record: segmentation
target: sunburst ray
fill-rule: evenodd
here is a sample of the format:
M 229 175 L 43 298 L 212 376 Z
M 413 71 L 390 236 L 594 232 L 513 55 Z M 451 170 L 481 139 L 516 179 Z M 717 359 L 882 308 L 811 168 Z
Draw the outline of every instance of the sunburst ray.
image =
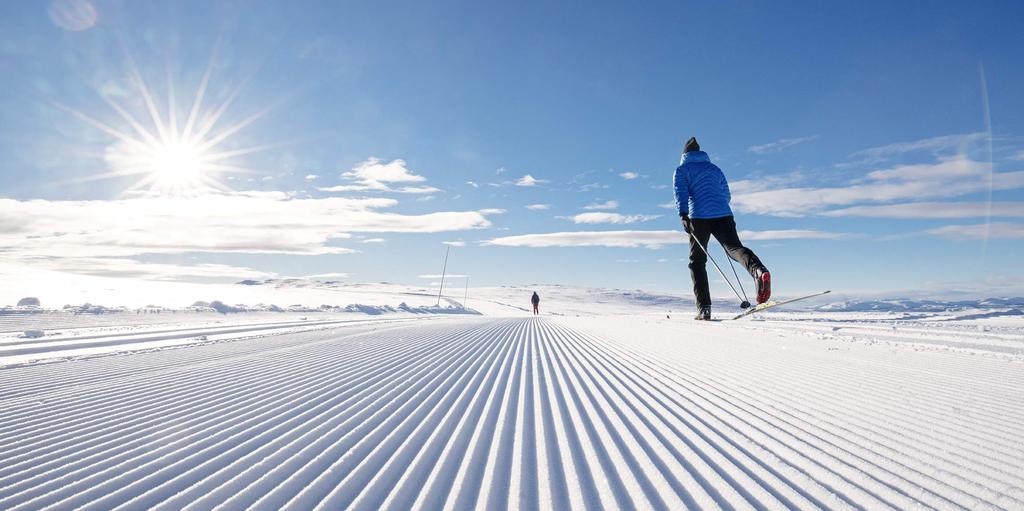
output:
M 197 85 L 186 115 L 179 117 L 177 92 L 172 65 L 165 64 L 164 74 L 167 80 L 166 98 L 158 98 L 144 78 L 135 58 L 126 49 L 127 80 L 142 101 L 141 112 L 132 113 L 124 103 L 101 93 L 101 97 L 120 122 L 111 124 L 63 104 L 54 105 L 113 138 L 114 142 L 103 154 L 111 170 L 69 180 L 64 184 L 141 176 L 124 190 L 123 195 L 151 194 L 156 195 L 172 195 L 206 193 L 211 190 L 231 191 L 221 179 L 226 174 L 260 174 L 254 170 L 231 160 L 288 144 L 284 143 L 263 144 L 237 148 L 224 148 L 241 132 L 279 106 L 283 100 L 277 101 L 225 127 L 215 130 L 252 76 L 247 77 L 231 88 L 223 100 L 206 107 L 209 90 L 217 60 L 218 44 L 214 49 Z M 165 112 L 160 109 L 161 104 L 166 106 Z

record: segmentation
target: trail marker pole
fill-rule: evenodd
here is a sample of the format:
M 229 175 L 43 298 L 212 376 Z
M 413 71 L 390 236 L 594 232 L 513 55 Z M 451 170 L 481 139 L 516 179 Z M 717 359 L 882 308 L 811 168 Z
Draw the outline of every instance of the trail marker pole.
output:
M 451 245 L 447 246 L 443 267 L 440 286 L 439 291 L 437 302 L 437 306 L 439 306 L 443 290 L 447 262 L 450 251 Z

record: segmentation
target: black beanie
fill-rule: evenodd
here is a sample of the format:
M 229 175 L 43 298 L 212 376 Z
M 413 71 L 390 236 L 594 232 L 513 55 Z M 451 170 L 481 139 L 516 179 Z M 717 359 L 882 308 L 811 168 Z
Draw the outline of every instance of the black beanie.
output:
M 695 137 L 691 137 L 686 143 L 684 149 L 684 153 L 687 153 L 696 151 L 700 151 L 700 147 Z

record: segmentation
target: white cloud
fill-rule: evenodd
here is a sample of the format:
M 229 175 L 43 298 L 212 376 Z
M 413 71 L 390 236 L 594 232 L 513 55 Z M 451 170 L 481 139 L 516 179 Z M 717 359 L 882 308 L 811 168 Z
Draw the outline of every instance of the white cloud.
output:
M 366 244 L 374 244 L 385 243 L 387 239 L 381 238 L 368 238 L 360 241 L 361 243 Z
M 504 167 L 500 167 L 496 169 L 495 174 L 498 175 L 499 175 L 506 172 L 508 170 Z
M 324 192 L 346 192 L 373 191 L 399 193 L 412 194 L 430 194 L 443 191 L 433 186 L 411 187 L 391 188 L 386 186 L 383 188 L 372 188 L 362 185 L 337 185 L 329 187 L 318 187 L 317 190 Z
M 406 162 L 400 158 L 384 164 L 380 159 L 371 157 L 348 172 L 344 173 L 342 177 L 367 184 L 384 183 L 392 183 L 421 182 L 426 181 L 425 177 L 414 174 L 406 168 Z
M 677 207 L 675 202 L 673 200 L 672 202 L 668 202 L 664 203 L 658 205 L 659 208 L 665 209 L 676 210 Z
M 990 177 L 993 190 L 1004 190 L 1024 187 L 1024 172 L 990 173 L 990 164 L 971 160 L 963 156 L 941 158 L 937 163 L 908 165 L 900 165 L 887 169 L 871 172 L 863 179 L 852 182 L 848 186 L 822 188 L 800 187 L 765 190 L 734 194 L 732 203 L 740 212 L 781 216 L 799 216 L 824 210 L 830 207 L 854 205 L 860 203 L 873 203 L 955 197 L 977 192 L 988 190 Z
M 780 240 L 805 239 L 842 239 L 856 236 L 849 233 L 840 233 L 812 230 L 789 229 L 786 230 L 746 231 L 739 231 L 738 235 L 743 240 L 763 241 Z
M 619 174 L 619 176 L 626 180 L 634 180 L 640 177 L 639 173 L 633 172 L 624 172 Z
M 496 215 L 503 214 L 507 212 L 505 209 L 497 208 L 488 208 L 479 210 L 480 213 L 484 215 Z
M 54 257 L 125 257 L 151 253 L 213 252 L 298 254 L 303 255 L 351 253 L 351 249 L 335 246 L 334 241 L 351 237 L 351 232 L 440 232 L 484 228 L 492 224 L 478 211 L 438 212 L 419 215 L 406 215 L 381 211 L 397 204 L 396 200 L 383 198 L 346 198 L 296 199 L 280 192 L 247 192 L 189 197 L 143 197 L 114 200 L 64 201 L 0 199 L 0 252 L 7 258 Z
M 575 224 L 629 224 L 639 222 L 649 221 L 660 217 L 662 215 L 623 215 L 618 213 L 600 212 L 588 212 L 569 217 Z
M 446 242 L 442 242 L 442 244 L 454 247 L 464 247 L 466 242 L 462 241 L 444 241 Z
M 590 231 L 560 232 L 540 234 L 530 234 L 502 237 L 484 241 L 484 245 L 501 246 L 542 248 L 549 247 L 604 247 L 635 248 L 639 247 L 656 249 L 666 245 L 689 243 L 685 233 L 678 231 L 644 231 L 626 230 L 624 231 Z M 746 240 L 828 239 L 836 239 L 850 236 L 846 234 L 809 230 L 777 230 L 775 231 L 740 231 L 740 238 Z
M 318 179 L 319 176 L 315 174 L 307 174 L 304 179 L 307 181 L 312 181 Z
M 423 279 L 441 279 L 442 277 L 446 279 L 454 279 L 467 278 L 467 275 L 457 274 L 447 274 L 442 276 L 441 274 L 428 274 L 424 275 L 419 275 L 418 278 Z
M 479 184 L 473 181 L 467 181 L 466 184 L 474 188 L 479 188 Z
M 817 135 L 812 136 L 782 139 L 765 144 L 752 146 L 748 148 L 748 151 L 757 154 L 764 154 L 781 151 L 786 148 L 803 143 L 817 139 Z
M 368 191 L 419 194 L 428 194 L 440 192 L 438 188 L 424 185 L 420 186 L 406 186 L 394 188 L 390 185 L 397 183 L 420 183 L 426 181 L 425 177 L 412 173 L 406 166 L 406 162 L 401 159 L 396 159 L 386 163 L 377 158 L 372 157 L 358 165 L 350 171 L 341 174 L 341 178 L 353 184 L 347 184 L 318 188 L 319 191 L 330 192 L 343 192 Z
M 307 275 L 300 278 L 313 279 L 319 279 L 342 278 L 347 278 L 351 275 L 349 273 L 339 272 L 328 272 L 319 274 Z
M 549 182 L 547 180 L 539 179 L 534 178 L 531 174 L 526 174 L 518 179 L 514 182 L 515 186 L 526 187 L 532 187 Z
M 1024 224 L 1018 223 L 996 222 L 988 224 L 966 225 L 952 225 L 928 230 L 926 233 L 953 240 L 969 240 L 973 241 L 991 239 L 1024 239 Z
M 937 219 L 983 217 L 989 216 L 996 217 L 1024 217 L 1024 202 L 919 202 L 872 206 L 859 206 L 828 211 L 821 213 L 825 216 L 841 217 L 846 216 L 909 219 Z
M 538 211 L 546 210 L 550 209 L 550 204 L 531 204 L 531 205 L 524 206 L 529 210 Z
M 769 175 L 762 175 L 749 179 L 730 181 L 729 186 L 732 194 L 735 195 L 753 192 L 777 189 L 784 187 L 790 187 L 807 181 L 808 177 L 804 172 L 799 170 L 783 174 Z
M 277 273 L 254 270 L 250 268 L 218 264 L 203 264 L 187 265 L 143 262 L 131 259 L 111 257 L 82 257 L 74 258 L 52 257 L 32 257 L 22 260 L 35 268 L 84 275 L 164 281 L 171 281 L 265 279 L 278 277 Z
M 581 209 L 588 210 L 610 210 L 618 208 L 619 203 L 615 200 L 609 200 L 603 203 L 593 203 L 585 206 Z
M 935 154 L 947 151 L 954 150 L 963 153 L 973 144 L 984 140 L 988 135 L 983 132 L 941 136 L 907 142 L 900 142 L 862 150 L 852 154 L 851 157 L 858 157 L 870 161 L 879 161 L 895 156 L 916 152 L 929 152 Z

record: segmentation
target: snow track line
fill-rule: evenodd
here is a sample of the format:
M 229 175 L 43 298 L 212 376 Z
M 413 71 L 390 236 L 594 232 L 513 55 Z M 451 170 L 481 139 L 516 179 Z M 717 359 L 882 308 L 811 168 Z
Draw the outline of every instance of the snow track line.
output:
M 900 506 L 905 508 L 907 503 L 904 503 Z M 803 434 L 804 432 L 804 436 L 807 436 L 808 433 L 802 431 Z M 835 459 L 838 460 L 838 458 Z M 877 487 L 876 489 L 878 489 Z
M 258 390 L 260 389 L 255 389 Z M 151 415 L 153 415 L 152 413 Z M 2 502 L 1 500 L 0 502 Z M 108 456 L 108 458 L 109 458 L 109 457 Z M 94 468 L 94 467 L 93 466 L 93 468 Z
M 752 503 L 760 507 L 772 507 L 779 494 L 767 495 L 764 488 L 758 487 L 754 481 L 724 467 L 730 461 L 709 452 L 714 449 L 707 445 L 699 446 L 681 430 L 673 426 L 665 414 L 653 405 L 658 401 L 649 401 L 640 396 L 638 390 L 648 385 L 636 381 L 628 382 L 619 377 L 620 368 L 601 359 L 599 352 L 591 350 L 570 332 L 561 331 L 557 333 L 580 360 L 586 360 L 592 369 L 589 373 L 602 379 L 607 389 L 615 393 L 636 415 L 639 422 L 653 430 L 658 429 L 658 441 L 671 450 L 671 454 L 689 472 L 700 475 L 700 485 L 710 495 L 715 495 L 717 499 L 728 499 L 733 508 L 743 508 Z M 678 451 L 674 443 L 680 441 L 689 451 L 684 453 Z M 735 488 L 723 496 L 717 488 Z M 704 465 L 692 463 L 687 459 L 700 459 Z M 780 503 L 792 506 L 790 502 L 780 498 Z
M 210 344 L 291 332 L 301 332 L 355 325 L 384 320 L 355 320 L 347 319 L 281 323 L 222 326 L 196 329 L 188 328 L 157 335 L 145 332 L 139 333 L 113 334 L 105 336 L 70 337 L 57 340 L 29 341 L 0 347 L 0 370 L 25 366 L 44 364 L 71 358 L 93 358 L 127 353 L 179 348 L 200 344 Z M 386 321 L 413 321 L 409 319 L 392 319 Z
M 981 471 L 971 471 L 983 480 L 987 480 L 993 483 L 990 487 L 996 490 L 988 488 L 983 485 L 979 486 L 965 481 L 961 479 L 958 473 L 965 469 L 961 466 L 955 465 L 944 470 L 939 469 L 934 472 L 937 476 L 946 478 L 958 483 L 968 490 L 975 488 L 975 492 L 979 491 L 978 488 L 983 492 L 983 500 L 989 500 L 994 499 L 1005 503 L 1011 508 L 1019 507 L 1022 505 L 1020 501 L 1020 489 L 1021 457 L 1011 458 L 1010 468 L 1016 467 L 1016 470 L 1012 472 L 1007 472 L 989 467 L 984 470 L 986 472 L 983 476 Z M 743 365 L 745 376 L 747 380 L 755 379 L 759 376 L 765 376 L 765 381 L 776 382 L 787 381 L 777 377 L 780 375 L 773 375 L 774 377 L 767 375 L 749 374 L 753 368 L 752 365 L 756 367 L 758 358 L 754 357 L 751 362 Z M 792 405 L 801 402 L 800 396 L 789 396 L 789 397 L 777 400 L 778 404 L 773 406 L 781 410 L 787 408 L 792 408 Z M 938 455 L 956 453 L 957 457 L 961 457 L 960 452 L 963 448 L 951 449 L 948 444 L 938 445 L 933 448 Z M 903 428 L 916 422 L 923 425 L 929 425 L 929 422 L 922 422 L 919 416 L 907 415 L 901 418 L 905 419 L 906 424 L 902 424 Z M 706 365 L 699 365 L 689 369 L 696 374 L 702 373 L 715 372 L 717 371 L 710 371 Z M 966 496 L 960 489 L 952 488 L 946 485 L 945 490 L 952 490 L 947 493 L 954 493 L 969 500 L 975 497 Z M 898 439 L 902 437 L 906 437 L 906 433 L 902 433 L 897 430 L 891 430 L 891 438 Z M 857 415 L 846 417 L 846 420 L 854 423 L 862 422 Z M 871 442 L 864 447 L 865 452 L 869 451 L 878 447 L 875 442 Z M 829 386 L 827 381 L 822 381 L 812 385 L 808 386 L 808 388 Z M 771 400 L 765 401 L 765 394 L 748 402 L 763 402 L 770 403 Z M 1005 482 L 997 482 L 991 481 L 990 477 L 994 477 L 1002 480 L 1004 476 L 1011 479 Z M 833 401 L 844 403 L 849 402 L 840 396 L 834 396 Z M 773 413 L 763 409 L 759 409 L 763 416 L 771 417 Z M 919 450 L 926 459 L 930 458 L 931 454 Z M 973 454 L 962 458 L 969 460 L 974 456 Z M 736 389 L 743 388 L 732 384 L 731 388 Z M 1020 386 L 1020 378 L 1018 376 L 1016 385 Z M 857 428 L 850 428 L 847 432 L 855 431 Z M 900 452 L 897 450 L 889 449 L 889 452 Z M 815 375 L 815 371 L 812 370 L 808 372 Z M 921 438 L 918 436 L 914 436 L 915 440 Z M 905 444 L 904 448 L 911 447 Z M 968 507 L 976 507 L 973 504 Z M 801 434 L 807 435 L 806 431 Z M 725 369 L 717 368 L 722 370 L 726 371 Z M 883 440 L 887 437 L 881 437 Z M 930 478 L 927 474 L 925 477 Z M 785 405 L 789 402 L 789 406 Z M 913 491 L 917 491 L 916 487 Z
M 1024 377 L 1000 360 L 951 352 L 902 353 L 899 363 L 887 359 L 888 348 L 863 346 L 850 353 L 823 352 L 819 340 L 793 332 L 781 350 L 760 338 L 748 340 L 751 328 L 688 326 L 678 343 L 658 340 L 673 329 L 635 328 L 621 335 L 588 333 L 594 320 L 447 318 L 429 321 L 357 325 L 214 344 L 0 370 L 0 509 L 168 510 L 235 509 L 649 509 L 716 508 L 732 510 L 936 508 L 941 509 L 1024 509 L 1024 430 L 1017 396 L 1024 390 Z
M 29 413 L 35 412 L 39 417 L 38 421 L 29 421 L 16 414 L 9 415 L 14 427 L 25 430 L 27 434 L 38 435 L 43 424 L 47 422 L 74 431 L 75 436 L 80 436 L 83 423 L 74 423 L 74 417 L 85 416 L 97 420 L 108 418 L 103 415 L 108 410 L 114 408 L 127 409 L 129 404 L 155 398 L 154 394 L 134 394 L 116 395 L 113 399 L 95 400 L 90 397 L 109 393 L 110 389 L 132 384 L 133 380 L 141 376 L 151 383 L 191 382 L 187 375 L 201 369 L 213 366 L 213 370 L 226 371 L 216 366 L 220 362 L 204 362 L 195 365 L 191 370 L 179 368 L 157 374 L 153 374 L 130 376 L 109 382 L 101 382 L 84 388 L 85 395 L 78 398 L 95 404 L 95 406 L 67 406 L 74 402 L 67 399 L 55 400 L 45 408 L 37 410 L 30 410 Z M 169 386 L 151 385 L 144 390 L 160 394 L 180 392 L 195 388 L 209 390 L 208 386 L 197 384 L 196 386 L 186 385 Z M 262 351 L 260 356 L 293 351 L 295 346 L 276 347 Z M 178 394 L 172 399 L 160 398 L 170 404 L 180 404 L 185 401 L 184 395 Z M 235 361 L 248 360 L 253 358 L 252 353 L 234 357 Z M 5 427 L 0 427 L 0 432 L 12 435 L 12 439 L 19 439 Z M 84 390 L 79 388 L 70 389 L 68 393 L 73 395 Z M 230 373 L 219 372 L 205 376 L 218 375 L 229 377 Z M 139 413 L 129 409 L 126 413 Z M 336 342 L 335 338 L 326 342 Z M 44 409 L 51 412 L 44 414 Z M 182 379 L 183 372 L 187 377 Z
M 117 422 L 115 438 L 120 438 L 121 442 L 131 437 L 127 434 L 133 430 L 132 425 L 122 419 Z M 168 416 L 166 411 L 143 411 L 144 416 L 153 418 L 182 420 L 180 416 L 172 415 Z M 88 446 L 87 442 L 75 441 L 71 443 L 76 454 L 81 454 L 83 446 Z M 187 402 L 201 400 L 191 396 L 187 398 L 183 398 L 176 396 L 172 399 L 163 398 L 163 400 Z M 255 390 L 261 390 L 258 385 L 254 387 L 249 384 L 247 384 L 250 391 Z M 38 463 L 41 459 L 38 452 L 32 459 Z M 75 436 L 80 440 L 83 435 L 84 431 L 78 431 Z M 159 422 L 158 425 L 147 428 L 151 430 L 159 428 Z M 227 388 L 220 388 L 220 392 Z M 235 386 L 244 389 L 247 387 L 239 387 L 238 385 Z

